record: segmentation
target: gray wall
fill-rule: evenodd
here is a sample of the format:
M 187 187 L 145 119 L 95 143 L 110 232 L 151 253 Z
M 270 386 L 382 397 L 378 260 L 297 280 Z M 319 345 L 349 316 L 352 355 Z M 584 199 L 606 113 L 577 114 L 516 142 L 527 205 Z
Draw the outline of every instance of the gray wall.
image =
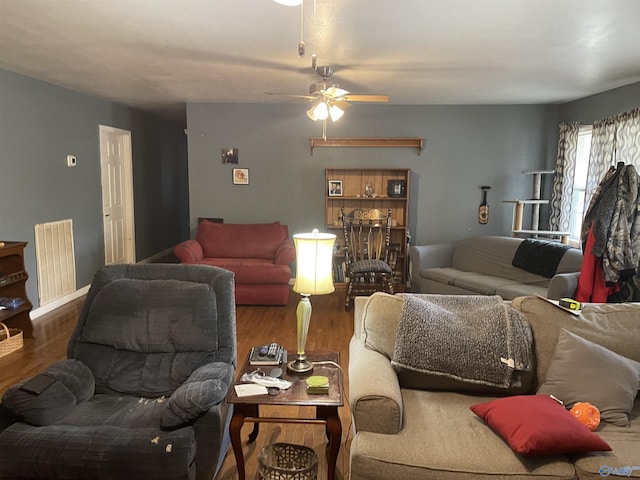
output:
M 34 238 L 34 224 L 69 218 L 73 220 L 78 289 L 89 284 L 97 268 L 104 264 L 98 125 L 102 124 L 132 131 L 132 141 L 136 238 L 136 252 L 138 260 L 147 258 L 171 246 L 189 234 L 188 205 L 188 189 L 186 143 L 182 125 L 101 99 L 75 92 L 9 72 L 0 70 L 0 240 L 28 241 L 24 262 L 30 277 L 27 286 L 29 299 L 38 307 L 38 298 Z M 66 166 L 66 154 L 77 156 L 77 166 L 71 169 Z
M 78 287 L 89 284 L 96 269 L 104 263 L 100 186 L 98 124 L 132 131 L 137 259 L 141 260 L 157 254 L 192 235 L 197 216 L 222 216 L 226 222 L 265 222 L 279 220 L 289 225 L 291 233 L 306 231 L 324 224 L 325 167 L 398 167 L 411 169 L 410 224 L 414 245 L 443 241 L 479 234 L 506 235 L 510 233 L 512 208 L 502 200 L 531 196 L 531 179 L 520 172 L 555 166 L 558 122 L 575 120 L 586 123 L 640 106 L 640 83 L 558 106 L 382 106 L 359 104 L 350 109 L 339 123 L 328 125 L 328 136 L 421 137 L 427 142 L 421 157 L 413 149 L 318 148 L 311 157 L 307 138 L 321 136 L 321 125 L 308 120 L 304 113 L 306 105 L 193 104 L 187 105 L 188 157 L 182 125 L 108 101 L 0 70 L 0 240 L 27 240 L 26 266 L 30 276 L 27 295 L 38 306 L 34 240 L 34 224 L 68 218 L 74 221 Z M 250 186 L 233 186 L 231 180 L 232 165 L 221 164 L 221 148 L 239 147 L 239 167 L 250 169 Z M 489 185 L 490 222 L 486 225 L 477 224 L 477 209 L 481 199 L 480 185 Z M 69 169 L 65 165 L 66 154 L 76 154 L 79 166 Z M 548 199 L 550 183 L 546 181 L 543 196 Z
M 577 121 L 583 124 L 591 124 L 595 121 L 629 111 L 634 109 L 640 107 L 640 82 L 628 86 L 622 87 L 561 105 L 559 109 L 559 122 L 564 122 Z
M 544 168 L 550 155 L 556 155 L 557 106 L 404 106 L 359 104 L 350 108 L 338 123 L 328 123 L 328 137 L 421 137 L 425 139 L 425 148 L 420 157 L 414 149 L 384 148 L 316 148 L 311 157 L 308 138 L 321 136 L 321 124 L 310 121 L 305 115 L 306 104 L 281 105 L 191 104 L 187 106 L 191 227 L 193 234 L 198 216 L 219 216 L 229 223 L 280 221 L 289 225 L 291 234 L 323 227 L 325 202 L 324 170 L 328 167 L 394 167 L 411 169 L 410 224 L 413 245 L 451 240 L 477 234 L 507 235 L 511 232 L 512 207 L 501 202 L 506 199 L 531 197 L 532 179 L 520 172 Z M 490 220 L 486 226 L 477 223 L 477 212 L 481 197 L 480 185 L 489 185 Z M 231 171 L 234 166 L 250 169 L 250 185 L 232 185 Z M 222 164 L 221 148 L 239 148 L 239 165 Z

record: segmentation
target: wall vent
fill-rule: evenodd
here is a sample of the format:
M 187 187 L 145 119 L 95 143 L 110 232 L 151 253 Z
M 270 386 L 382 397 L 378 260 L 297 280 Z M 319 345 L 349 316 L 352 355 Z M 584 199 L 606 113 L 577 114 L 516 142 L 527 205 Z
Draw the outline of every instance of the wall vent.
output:
M 72 219 L 61 220 L 61 221 L 39 224 L 35 224 L 35 241 L 39 297 L 40 307 L 76 291 L 76 275 Z

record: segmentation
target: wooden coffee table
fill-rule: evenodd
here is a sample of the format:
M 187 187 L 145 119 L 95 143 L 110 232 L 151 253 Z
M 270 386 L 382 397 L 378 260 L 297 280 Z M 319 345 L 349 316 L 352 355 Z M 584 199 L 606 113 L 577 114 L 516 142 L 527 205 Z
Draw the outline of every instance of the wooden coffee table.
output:
M 249 436 L 248 444 L 254 442 L 259 432 L 259 423 L 295 423 L 324 424 L 328 442 L 327 462 L 328 466 L 328 479 L 333 480 L 335 476 L 335 469 L 342 436 L 342 426 L 337 407 L 343 406 L 343 378 L 341 370 L 334 365 L 316 365 L 311 375 L 323 375 L 328 377 L 330 385 L 329 393 L 325 395 L 307 395 L 305 379 L 310 375 L 292 375 L 286 371 L 286 363 L 281 366 L 283 373 L 282 378 L 294 382 L 289 389 L 280 391 L 277 396 L 263 395 L 240 397 L 236 395 L 235 389 L 231 389 L 227 401 L 235 407 L 229 428 L 232 446 L 237 464 L 239 480 L 245 480 L 245 469 L 241 438 L 241 430 L 244 422 L 254 422 L 254 427 Z M 283 417 L 261 417 L 259 410 L 260 405 L 298 406 L 315 406 L 316 413 L 315 418 Z M 311 362 L 332 361 L 339 364 L 339 352 L 313 352 L 306 355 Z M 239 380 L 244 373 L 251 372 L 259 368 L 268 375 L 273 366 L 258 367 L 250 365 L 247 356 L 244 364 L 238 372 L 236 384 L 243 383 Z

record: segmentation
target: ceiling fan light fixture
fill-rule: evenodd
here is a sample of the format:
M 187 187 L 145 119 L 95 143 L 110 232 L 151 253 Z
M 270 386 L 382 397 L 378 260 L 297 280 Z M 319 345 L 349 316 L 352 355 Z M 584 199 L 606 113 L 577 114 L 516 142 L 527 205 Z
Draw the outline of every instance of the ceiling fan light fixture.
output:
M 329 115 L 329 111 L 328 107 L 326 103 L 322 101 L 321 101 L 314 107 L 313 112 L 315 117 L 320 120 L 325 120 L 327 119 Z
M 303 0 L 273 0 L 277 3 L 287 6 L 298 6 L 302 4 Z
M 309 118 L 314 121 L 317 121 L 318 119 L 315 115 L 315 110 L 316 106 L 314 104 L 306 113 Z
M 333 103 L 329 109 L 329 114 L 333 122 L 337 121 L 338 120 L 343 116 L 344 112 L 344 110 L 335 104 L 334 105 Z

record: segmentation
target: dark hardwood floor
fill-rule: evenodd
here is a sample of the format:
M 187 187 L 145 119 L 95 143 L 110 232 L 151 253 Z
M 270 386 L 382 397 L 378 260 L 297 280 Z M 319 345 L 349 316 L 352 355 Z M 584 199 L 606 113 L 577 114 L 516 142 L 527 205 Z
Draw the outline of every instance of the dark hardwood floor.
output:
M 33 376 L 47 366 L 65 358 L 67 342 L 75 326 L 84 299 L 79 299 L 34 320 L 34 339 L 25 339 L 23 349 L 0 358 L 0 395 L 11 385 L 23 379 Z M 345 406 L 340 409 L 343 429 L 343 439 L 337 463 L 336 480 L 348 479 L 349 454 L 348 450 L 351 433 L 351 423 L 348 402 L 348 345 L 353 332 L 353 313 L 344 310 L 344 290 L 339 289 L 332 294 L 312 297 L 313 311 L 307 344 L 307 351 L 339 351 L 345 379 Z M 276 307 L 260 306 L 238 306 L 236 310 L 239 364 L 252 346 L 275 341 L 295 352 L 296 326 L 295 310 L 300 296 L 292 292 L 287 306 Z M 246 479 L 260 479 L 257 469 L 257 455 L 264 446 L 276 442 L 283 442 L 307 445 L 317 452 L 319 463 L 318 479 L 327 479 L 325 447 L 326 441 L 323 425 L 287 424 L 266 423 L 260 425 L 260 435 L 252 445 L 245 443 L 253 424 L 247 424 L 243 427 L 242 434 L 246 468 Z M 224 462 L 215 480 L 232 480 L 238 478 L 235 460 L 230 447 Z M 264 411 L 265 415 L 279 416 L 312 415 L 312 411 L 307 407 L 274 407 Z

